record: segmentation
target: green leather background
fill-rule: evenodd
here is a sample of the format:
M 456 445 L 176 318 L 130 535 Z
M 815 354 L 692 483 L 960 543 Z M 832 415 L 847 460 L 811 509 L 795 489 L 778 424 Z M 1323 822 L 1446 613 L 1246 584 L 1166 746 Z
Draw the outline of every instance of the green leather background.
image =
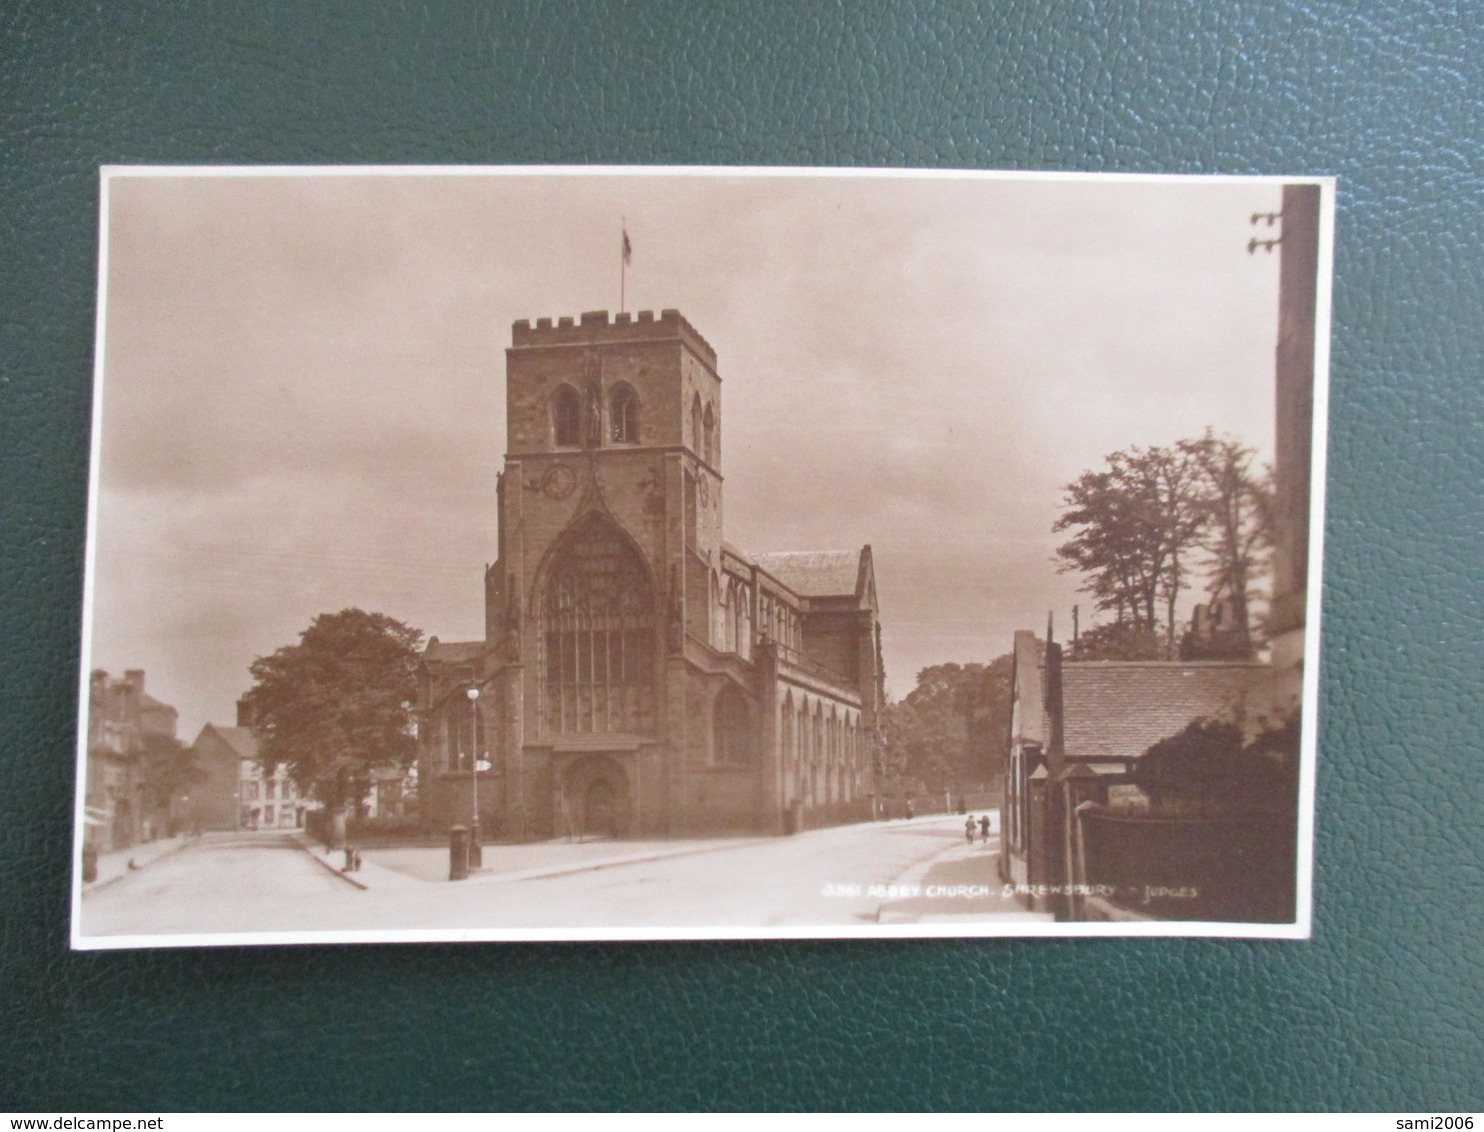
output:
M 0 783 L 0 1106 L 50 1111 L 265 1108 L 634 1107 L 1375 1108 L 1442 1111 L 1484 1107 L 1484 805 L 1481 428 L 1484 423 L 1484 7 L 1413 2 L 730 4 L 11 3 L 0 18 Z M 97 171 L 100 162 L 740 163 L 1336 174 L 1340 176 L 1314 940 L 1310 942 L 1000 941 L 338 947 L 73 954 L 67 950 L 68 878 L 93 329 Z

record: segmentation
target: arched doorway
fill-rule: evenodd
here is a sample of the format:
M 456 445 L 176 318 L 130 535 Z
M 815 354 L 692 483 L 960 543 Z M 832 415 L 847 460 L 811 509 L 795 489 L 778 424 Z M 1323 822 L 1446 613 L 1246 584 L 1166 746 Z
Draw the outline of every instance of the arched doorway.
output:
M 561 798 L 568 835 L 580 839 L 621 839 L 630 834 L 631 809 L 628 778 L 623 769 L 611 758 L 604 756 L 589 756 L 573 764 L 563 777 Z
M 584 835 L 602 838 L 615 838 L 619 835 L 618 808 L 622 800 L 616 793 L 612 781 L 605 777 L 594 780 L 589 784 L 584 794 L 582 806 Z

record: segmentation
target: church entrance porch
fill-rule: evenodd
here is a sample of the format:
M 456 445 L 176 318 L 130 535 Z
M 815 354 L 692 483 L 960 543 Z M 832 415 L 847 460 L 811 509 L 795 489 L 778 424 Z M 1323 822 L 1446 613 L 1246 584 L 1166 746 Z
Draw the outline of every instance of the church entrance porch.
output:
M 633 835 L 633 806 L 630 777 L 621 763 L 622 755 L 603 753 L 572 757 L 556 776 L 556 829 L 559 836 L 580 840 L 625 838 Z

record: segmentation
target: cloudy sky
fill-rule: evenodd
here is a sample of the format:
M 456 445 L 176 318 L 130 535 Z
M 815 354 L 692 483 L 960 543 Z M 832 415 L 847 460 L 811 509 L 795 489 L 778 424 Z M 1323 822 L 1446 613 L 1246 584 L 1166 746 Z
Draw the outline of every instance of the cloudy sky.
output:
M 1078 583 L 1052 564 L 1060 487 L 1119 448 L 1172 442 L 1214 426 L 1271 454 L 1278 256 L 1247 253 L 1251 214 L 1278 208 L 1278 182 L 881 176 L 661 175 L 600 174 L 115 175 L 108 179 L 100 438 L 96 490 L 90 667 L 147 669 L 149 691 L 179 708 L 187 741 L 208 721 L 230 724 L 253 658 L 294 642 L 315 614 L 356 606 L 387 613 L 449 641 L 482 633 L 481 576 L 495 549 L 495 480 L 504 452 L 504 351 L 512 321 L 618 308 L 621 224 L 633 243 L 627 309 L 678 307 L 718 351 L 725 404 L 723 447 L 727 539 L 750 552 L 874 546 L 889 686 L 900 697 L 929 663 L 985 661 L 1007 650 L 1015 628 L 1044 628 L 1048 609 L 1067 630 Z

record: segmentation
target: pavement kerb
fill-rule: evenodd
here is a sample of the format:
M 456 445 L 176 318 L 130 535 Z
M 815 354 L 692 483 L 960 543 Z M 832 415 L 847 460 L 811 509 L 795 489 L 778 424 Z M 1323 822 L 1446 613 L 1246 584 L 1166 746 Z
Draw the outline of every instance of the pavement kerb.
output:
M 561 877 L 611 868 L 716 852 L 775 842 L 778 837 L 755 837 L 736 839 L 724 839 L 715 844 L 689 845 L 682 848 L 649 850 L 641 853 L 615 856 L 563 864 L 538 866 L 503 872 L 484 868 L 471 871 L 466 880 L 475 884 L 489 884 Z M 396 887 L 436 886 L 445 882 L 420 880 L 367 861 L 359 874 L 345 873 L 317 851 L 315 843 L 304 834 L 298 833 L 295 838 L 301 848 L 322 867 L 359 889 L 369 891 L 380 887 L 373 878 L 381 872 L 397 878 Z M 909 868 L 896 883 L 901 883 L 914 874 L 923 875 L 937 858 L 950 850 L 946 850 Z M 921 824 L 949 820 L 953 815 L 925 815 L 916 821 Z M 836 826 L 821 830 L 805 832 L 831 832 Z M 493 846 L 487 845 L 483 847 L 488 854 Z
M 485 869 L 470 875 L 469 879 L 484 883 L 495 881 L 517 881 L 558 877 L 615 867 L 722 851 L 775 841 L 777 838 L 753 838 L 749 839 L 729 839 L 720 844 L 693 846 L 671 850 L 657 850 L 631 855 L 596 859 L 578 863 L 554 866 L 541 866 L 509 872 L 491 872 Z
M 316 851 L 314 844 L 305 834 L 295 834 L 295 840 L 308 856 L 329 872 L 360 890 L 369 890 L 372 886 L 358 878 L 335 867 L 333 863 Z
M 966 844 L 955 842 L 929 857 L 917 862 L 902 872 L 891 884 L 896 887 L 916 885 L 922 881 L 933 866 L 948 857 L 957 857 L 965 853 Z M 993 830 L 995 841 L 993 850 L 988 850 L 993 854 L 998 854 L 1000 833 L 999 825 L 997 817 Z M 894 901 L 885 901 L 877 908 L 876 915 L 877 921 L 881 923 L 881 910 Z M 968 852 L 973 853 L 973 844 L 967 846 Z M 983 841 L 974 844 L 984 845 Z M 957 825 L 957 816 L 953 820 Z
M 128 877 L 148 868 L 158 861 L 182 851 L 195 842 L 195 838 L 180 837 L 174 845 L 152 856 L 143 863 L 112 876 L 82 885 L 81 891 L 84 895 L 102 890 Z M 119 850 L 120 854 L 128 850 Z

